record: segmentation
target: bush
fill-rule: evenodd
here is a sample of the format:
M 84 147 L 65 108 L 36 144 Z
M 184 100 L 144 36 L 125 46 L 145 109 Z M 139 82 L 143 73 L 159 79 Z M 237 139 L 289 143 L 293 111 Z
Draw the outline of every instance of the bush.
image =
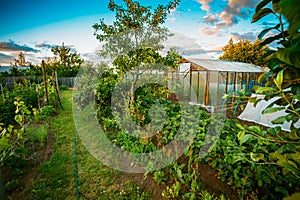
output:
M 13 90 L 5 90 L 3 95 L 2 102 L 0 99 L 0 112 L 1 114 L 0 119 L 0 123 L 4 123 L 4 126 L 8 126 L 9 124 L 13 124 L 15 123 L 14 119 L 15 115 L 15 111 L 16 107 L 15 108 L 14 101 L 16 97 L 18 97 L 23 101 L 24 101 L 26 106 L 29 108 L 37 107 L 38 105 L 38 93 L 36 90 L 35 84 L 31 85 L 30 85 L 28 81 L 24 80 L 21 84 L 16 84 Z
M 68 90 L 70 88 L 68 86 L 62 85 L 60 87 L 59 85 L 59 90 Z

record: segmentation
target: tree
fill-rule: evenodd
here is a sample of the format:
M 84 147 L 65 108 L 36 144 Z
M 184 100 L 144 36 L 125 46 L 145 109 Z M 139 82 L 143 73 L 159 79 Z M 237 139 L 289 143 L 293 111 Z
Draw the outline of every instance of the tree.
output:
M 175 48 L 170 48 L 167 53 L 167 55 L 163 58 L 164 60 L 164 64 L 171 67 L 176 69 L 179 65 L 179 62 L 184 58 L 180 55 L 179 54 Z
M 85 60 L 80 57 L 80 55 L 75 52 L 71 52 L 71 48 L 67 47 L 65 47 L 63 42 L 62 47 L 57 46 L 52 48 L 51 50 L 55 56 L 54 59 L 48 59 L 47 64 L 52 67 L 56 69 L 59 75 L 65 77 L 75 77 L 77 73 L 84 61 Z
M 18 56 L 19 57 L 14 59 L 14 63 L 11 64 L 14 66 L 25 66 L 31 63 L 26 62 L 25 59 L 25 54 L 24 56 L 23 52 L 19 52 Z
M 269 48 L 265 46 L 261 47 L 260 45 L 260 41 L 258 40 L 252 43 L 248 40 L 239 40 L 238 42 L 234 43 L 232 37 L 227 44 L 221 49 L 225 52 L 224 53 L 223 55 L 218 58 L 221 60 L 228 60 L 240 62 L 249 63 L 259 66 L 263 67 L 267 66 L 265 61 L 264 56 L 269 50 Z
M 102 50 L 99 51 L 99 55 L 112 58 L 113 60 L 113 64 L 121 75 L 127 72 L 131 72 L 134 78 L 131 87 L 131 100 L 131 105 L 133 105 L 134 97 L 134 89 L 138 79 L 143 70 L 145 71 L 149 70 L 149 64 L 162 63 L 162 58 L 158 52 L 158 50 L 162 48 L 161 42 L 171 35 L 162 25 L 165 21 L 168 13 L 179 4 L 178 0 L 170 1 L 167 6 L 159 5 L 152 11 L 150 7 L 143 6 L 138 2 L 130 0 L 123 0 L 125 4 L 125 7 L 118 5 L 112 0 L 109 1 L 108 8 L 115 13 L 115 20 L 112 25 L 107 25 L 104 21 L 104 19 L 100 19 L 100 22 L 93 25 L 96 37 L 101 42 L 107 42 L 102 46 Z

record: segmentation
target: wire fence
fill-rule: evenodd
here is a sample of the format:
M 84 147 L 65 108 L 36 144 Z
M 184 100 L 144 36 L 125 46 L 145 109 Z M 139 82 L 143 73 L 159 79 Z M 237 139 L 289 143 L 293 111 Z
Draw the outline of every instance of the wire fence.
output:
M 28 80 L 31 82 L 37 83 L 41 83 L 43 82 L 43 78 L 42 77 L 34 76 L 11 76 L 7 77 L 0 77 L 0 83 L 3 88 L 13 88 L 15 84 L 15 83 L 19 83 L 23 81 L 24 80 Z M 58 79 L 58 85 L 61 86 L 74 87 L 74 83 L 75 77 L 61 77 L 59 78 Z

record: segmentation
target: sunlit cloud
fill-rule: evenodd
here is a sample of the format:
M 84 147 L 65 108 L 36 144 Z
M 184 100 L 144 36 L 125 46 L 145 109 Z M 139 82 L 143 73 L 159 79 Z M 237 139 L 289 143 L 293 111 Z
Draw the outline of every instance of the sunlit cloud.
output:
M 44 42 L 42 43 L 37 43 L 35 46 L 35 47 L 44 48 L 50 49 L 57 46 L 58 45 L 49 44 Z
M 197 0 L 197 3 L 198 1 L 201 5 L 202 3 L 201 9 L 208 12 L 210 11 L 210 5 L 209 4 L 214 0 Z
M 217 25 L 211 26 L 204 25 L 200 27 L 199 32 L 205 35 L 218 36 L 219 36 L 222 34 L 220 33 L 221 25 L 220 23 L 217 27 Z
M 259 0 L 229 0 L 227 6 L 226 6 L 220 11 L 215 13 L 211 13 L 211 11 L 209 7 L 210 0 L 204 1 L 206 0 L 198 0 L 198 2 L 203 4 L 202 5 L 207 9 L 202 9 L 207 11 L 207 15 L 202 18 L 202 23 L 203 21 L 206 25 L 205 26 L 201 26 L 199 30 L 201 34 L 208 35 L 213 35 L 218 36 L 222 35 L 222 31 L 224 31 L 229 28 L 230 28 L 239 23 L 239 18 L 246 19 L 246 18 L 250 18 L 252 10 L 248 9 L 253 8 L 258 4 Z
M 212 24 L 218 21 L 217 16 L 212 14 L 207 14 L 207 15 L 203 17 L 203 21 L 206 23 L 208 23 Z

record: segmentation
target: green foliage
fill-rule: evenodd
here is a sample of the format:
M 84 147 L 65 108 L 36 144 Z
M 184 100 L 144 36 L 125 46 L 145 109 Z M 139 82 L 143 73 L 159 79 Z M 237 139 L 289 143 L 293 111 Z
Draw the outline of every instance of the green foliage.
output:
M 69 88 L 69 87 L 64 85 L 60 85 L 59 88 L 59 90 L 68 90 Z
M 55 56 L 53 61 L 49 60 L 47 62 L 48 70 L 48 74 L 51 74 L 51 69 L 54 68 L 57 72 L 59 77 L 76 77 L 77 74 L 84 61 L 80 56 L 80 54 L 71 51 L 71 48 L 67 47 L 64 46 L 64 43 L 61 47 L 57 46 L 52 48 L 51 50 Z
M 262 47 L 261 48 L 260 43 L 257 39 L 254 43 L 252 43 L 248 40 L 240 40 L 234 44 L 232 39 L 230 39 L 227 45 L 225 45 L 222 49 L 224 52 L 224 54 L 218 58 L 221 60 L 228 60 L 240 62 L 249 63 L 262 67 L 266 67 L 266 63 L 264 59 L 264 54 L 268 52 L 270 50 L 266 47 Z
M 184 58 L 180 55 L 178 53 L 175 48 L 171 48 L 167 53 L 167 54 L 164 59 L 164 64 L 171 67 L 176 69 L 179 65 L 179 61 L 183 59 Z
M 299 174 L 299 166 L 295 160 L 287 161 L 287 157 L 283 156 L 284 152 L 291 152 L 296 160 L 297 158 L 297 143 L 291 143 L 288 138 L 293 136 L 290 134 L 281 137 L 277 134 L 282 130 L 278 127 L 264 130 L 257 126 L 242 126 L 237 120 L 227 120 L 224 127 L 221 135 L 215 146 L 212 150 L 203 160 L 219 171 L 219 176 L 223 181 L 227 181 L 229 185 L 233 185 L 239 193 L 242 199 L 246 198 L 247 196 L 256 199 L 275 199 L 282 198 L 295 191 L 299 186 L 299 182 L 297 178 L 296 169 Z
M 272 121 L 273 124 L 282 124 L 286 122 L 291 122 L 290 133 L 282 132 L 280 127 L 269 128 L 266 132 L 258 126 L 243 127 L 238 122 L 236 126 L 239 130 L 234 129 L 234 124 L 230 125 L 232 132 L 237 132 L 237 135 L 229 136 L 218 141 L 215 154 L 213 153 L 211 164 L 222 172 L 218 173 L 223 180 L 229 179 L 229 184 L 232 184 L 241 191 L 241 196 L 248 195 L 253 195 L 257 198 L 274 199 L 282 198 L 297 190 L 299 178 L 300 164 L 298 160 L 299 156 L 299 128 L 296 128 L 294 124 L 299 120 L 299 109 L 300 105 L 298 100 L 299 92 L 299 56 L 299 26 L 295 34 L 295 28 L 299 22 L 298 12 L 294 13 L 298 8 L 295 1 L 279 1 L 263 0 L 258 5 L 252 20 L 254 22 L 262 19 L 267 15 L 272 14 L 276 16 L 279 21 L 278 25 L 263 30 L 259 35 L 260 40 L 271 31 L 279 31 L 277 35 L 264 39 L 260 45 L 263 46 L 272 42 L 277 41 L 279 45 L 283 45 L 276 51 L 271 51 L 267 53 L 267 65 L 271 70 L 258 78 L 259 83 L 265 82 L 265 87 L 256 86 L 254 89 L 256 93 L 265 95 L 265 100 L 277 97 L 276 101 L 265 108 L 262 112 L 264 114 L 276 113 L 278 111 L 285 110 L 287 114 Z M 289 21 L 289 31 L 285 30 L 284 21 L 284 17 Z M 264 189 L 253 193 L 256 183 Z M 261 99 L 250 98 L 249 101 L 258 103 Z M 235 146 L 239 145 L 239 148 L 228 148 L 228 145 Z M 263 8 L 272 2 L 272 8 Z M 244 180 L 240 177 L 247 177 L 247 181 Z M 241 168 L 243 165 L 248 166 L 245 171 L 245 167 Z M 269 196 L 265 191 L 269 191 Z M 272 181 L 272 187 L 269 185 Z M 298 20 L 297 23 L 293 20 Z
M 46 105 L 42 107 L 42 108 L 38 110 L 39 109 L 34 109 L 34 117 L 35 121 L 41 121 L 46 120 L 51 116 L 55 114 L 56 112 L 55 108 L 51 105 L 47 106 Z
M 114 36 L 118 33 L 126 32 L 127 31 L 136 29 L 158 27 L 165 22 L 168 13 L 178 5 L 180 1 L 176 0 L 170 3 L 166 6 L 162 5 L 158 5 L 153 12 L 149 7 L 140 5 L 140 3 L 135 1 L 129 0 L 123 0 L 125 4 L 125 9 L 123 6 L 117 5 L 114 0 L 110 0 L 108 7 L 110 11 L 115 13 L 115 21 L 113 25 L 109 25 L 105 24 L 104 19 L 100 19 L 100 22 L 93 25 L 97 39 L 100 41 L 104 41 L 108 37 Z M 97 32 L 100 31 L 100 33 Z
M 37 88 L 38 87 L 36 84 L 32 84 L 24 79 L 24 82 L 17 84 L 15 84 L 15 87 L 11 90 L 5 90 L 4 93 L 4 99 L 0 99 L 0 114 L 1 112 L 0 119 L 0 123 L 4 123 L 5 126 L 10 124 L 14 124 L 15 123 L 14 119 L 15 119 L 16 112 L 15 114 L 15 107 L 16 109 L 14 102 L 16 98 L 20 98 L 28 108 L 32 108 L 38 106 L 39 93 L 38 95 Z
M 48 127 L 45 125 L 41 125 L 37 127 L 35 126 L 30 126 L 27 128 L 26 129 L 26 137 L 29 138 L 30 141 L 34 143 L 37 142 L 38 142 L 43 145 L 46 141 L 48 136 Z

